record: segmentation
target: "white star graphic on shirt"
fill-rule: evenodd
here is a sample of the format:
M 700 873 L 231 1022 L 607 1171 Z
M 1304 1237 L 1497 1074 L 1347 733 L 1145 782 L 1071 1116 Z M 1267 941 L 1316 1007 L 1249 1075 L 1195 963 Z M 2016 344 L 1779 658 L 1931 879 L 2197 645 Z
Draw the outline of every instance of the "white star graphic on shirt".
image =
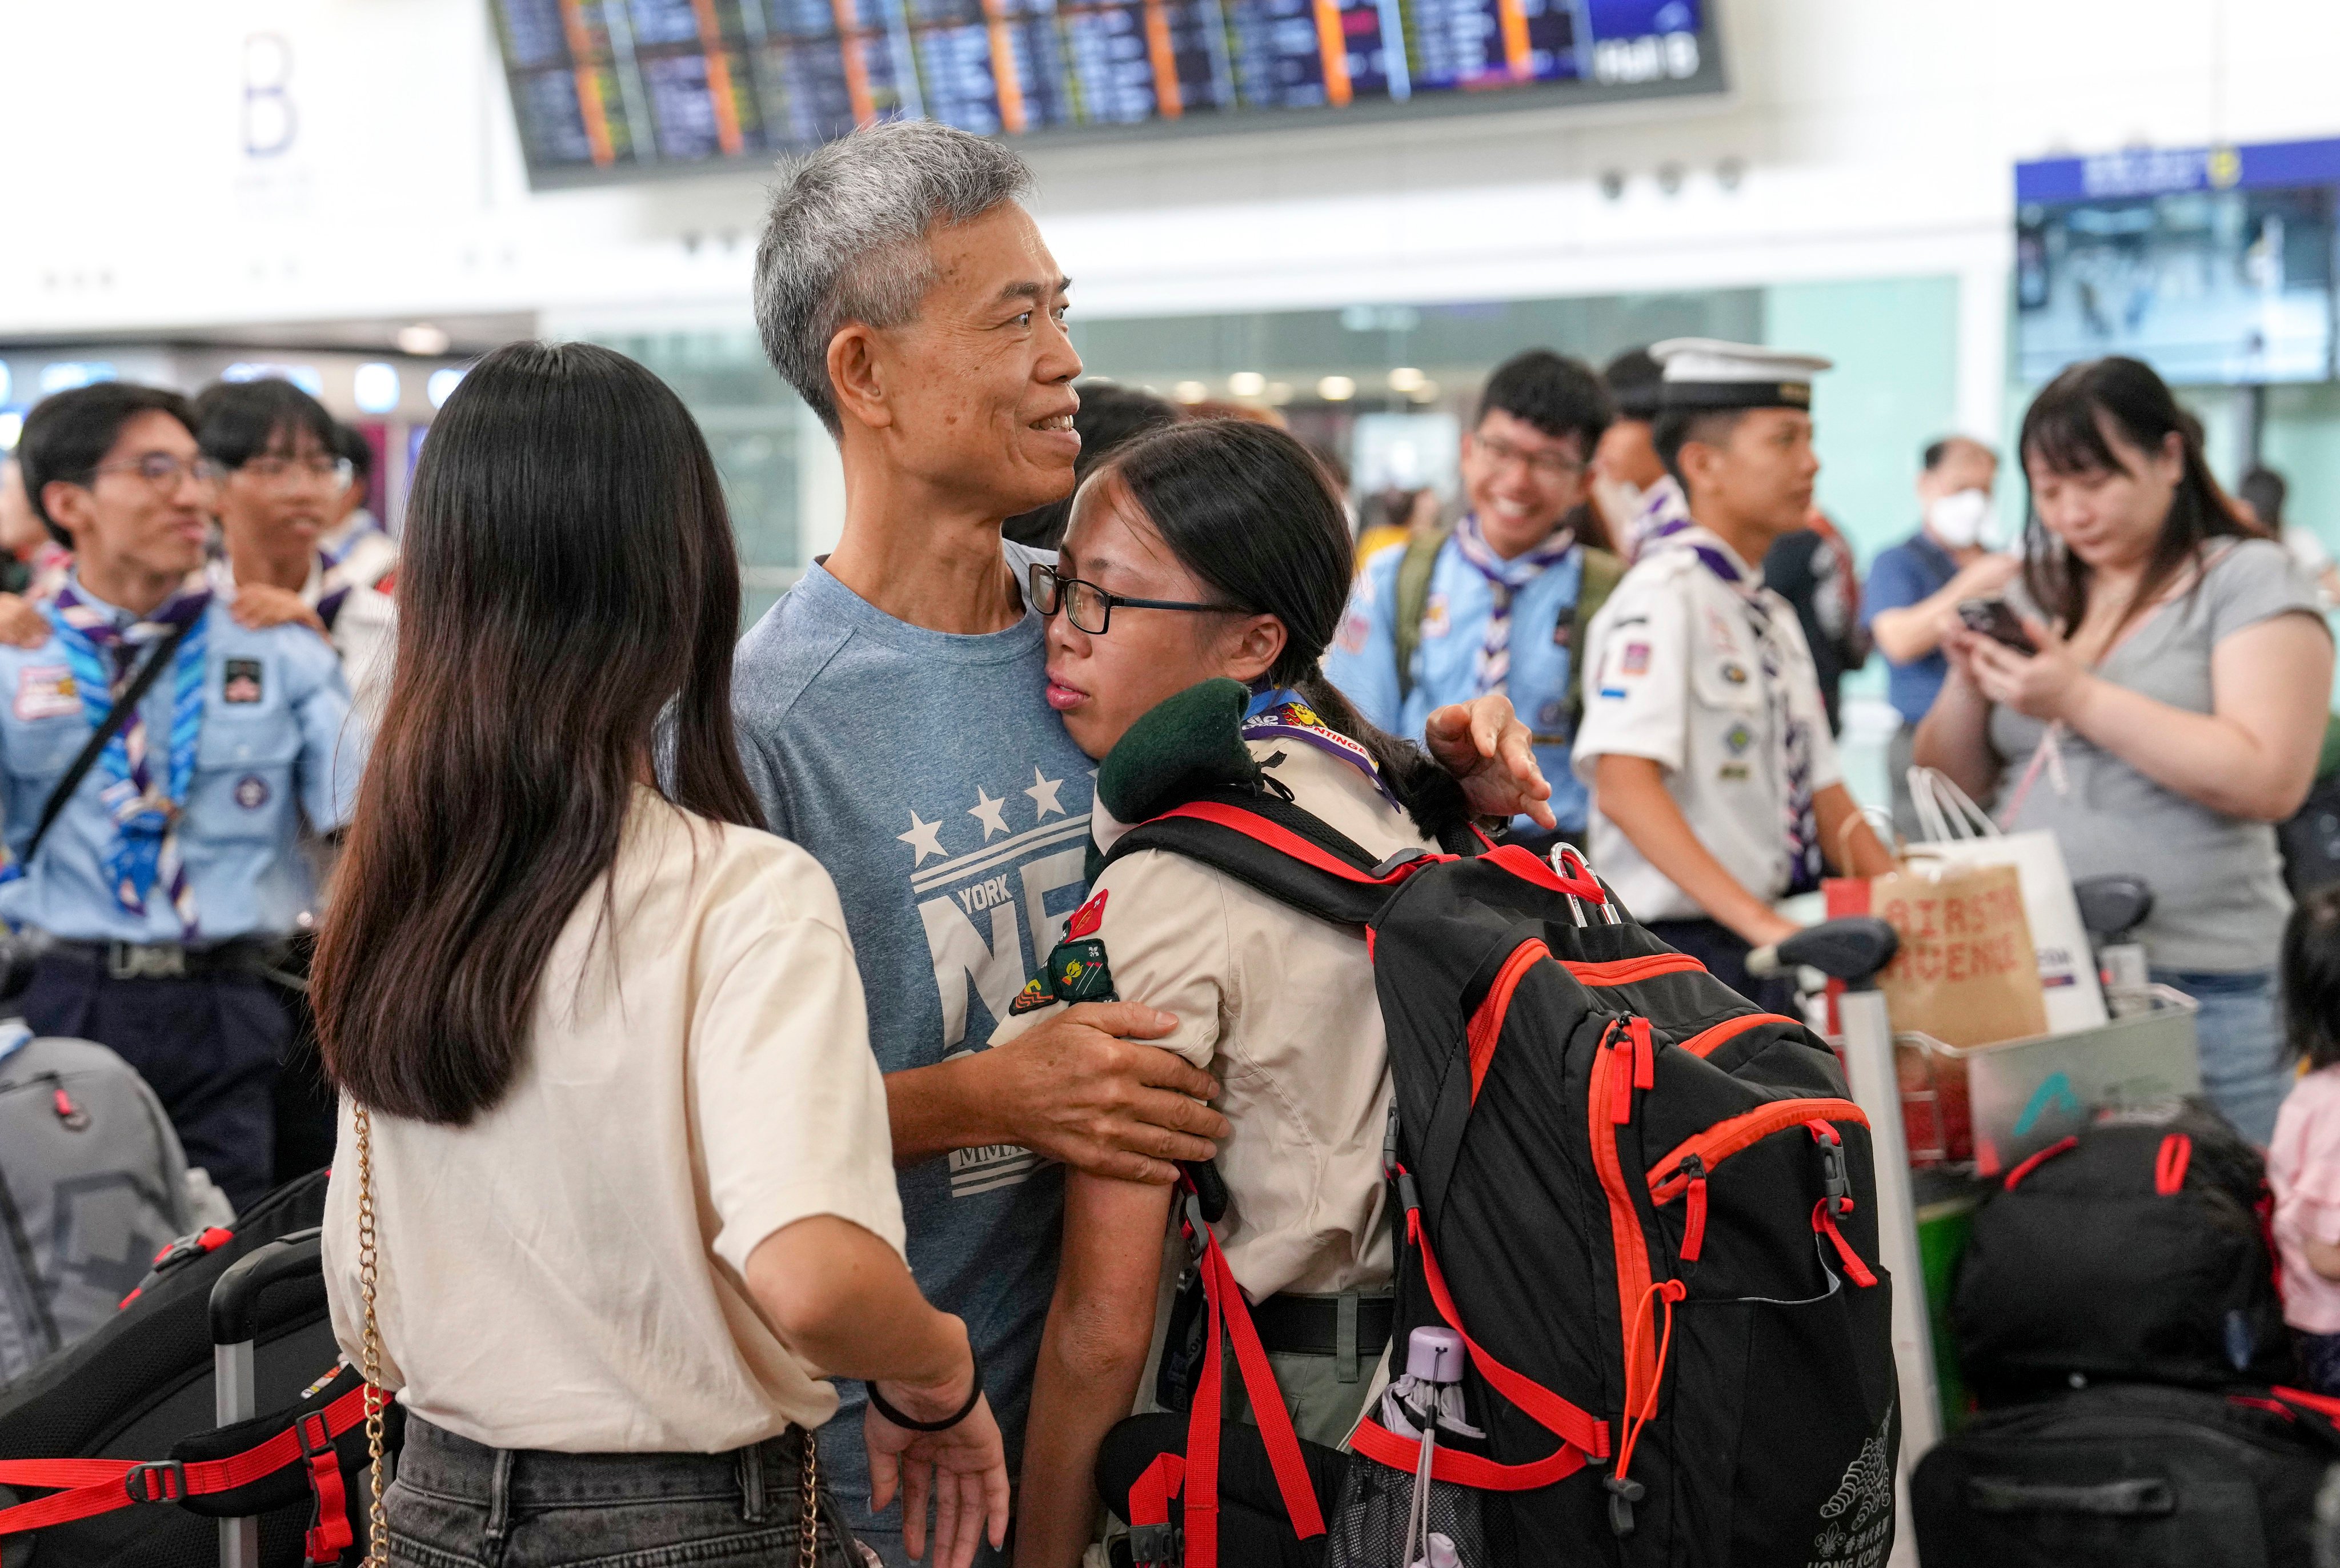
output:
M 990 799 L 982 787 L 978 785 L 978 805 L 969 809 L 968 814 L 977 817 L 984 826 L 984 839 L 987 843 L 995 832 L 1004 833 L 1010 830 L 1004 818 L 1004 799 Z
M 1049 813 L 1066 814 L 1058 800 L 1058 795 L 1063 780 L 1046 779 L 1041 769 L 1035 767 L 1036 785 L 1022 791 L 1034 800 L 1036 809 L 1036 820 L 1043 820 Z
M 917 851 L 914 866 L 920 865 L 928 855 L 947 856 L 937 839 L 941 823 L 937 821 L 930 823 L 922 821 L 913 809 L 911 809 L 912 828 L 908 832 L 897 836 L 897 840 L 910 845 Z

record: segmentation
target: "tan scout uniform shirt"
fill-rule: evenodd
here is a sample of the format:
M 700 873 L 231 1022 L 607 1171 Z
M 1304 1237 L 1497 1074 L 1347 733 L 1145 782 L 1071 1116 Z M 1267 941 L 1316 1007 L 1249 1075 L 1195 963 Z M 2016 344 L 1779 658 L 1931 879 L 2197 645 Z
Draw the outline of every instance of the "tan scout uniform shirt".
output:
M 1770 900 L 1789 892 L 1792 877 L 1782 725 L 1800 722 L 1810 749 L 1810 788 L 1816 794 L 1841 779 L 1813 663 L 1792 607 L 1770 589 L 1742 592 L 1700 561 L 1693 545 L 1715 551 L 1751 584 L 1761 577 L 1711 533 L 1697 530 L 1657 541 L 1625 576 L 1588 630 L 1586 712 L 1572 749 L 1572 765 L 1588 784 L 1601 755 L 1641 756 L 1661 763 L 1667 788 L 1701 843 L 1749 891 Z M 1647 860 L 1601 809 L 1596 795 L 1590 819 L 1591 861 L 1639 920 L 1706 918 L 1706 912 Z M 1776 690 L 1766 680 L 1766 652 L 1780 681 Z
M 1109 866 L 1091 893 L 1103 900 L 1099 930 L 1119 997 L 1174 1014 L 1176 1032 L 1157 1043 L 1215 1073 L 1223 1087 L 1212 1101 L 1234 1127 L 1215 1162 L 1233 1196 L 1219 1237 L 1238 1283 L 1254 1301 L 1282 1292 L 1329 1294 L 1385 1287 L 1392 1271 L 1381 1157 L 1390 1097 L 1385 1035 L 1363 933 L 1304 915 L 1225 875 L 1172 853 L 1147 850 Z M 1355 767 L 1304 743 L 1268 738 L 1247 742 L 1254 755 L 1293 792 L 1296 802 L 1379 858 L 1406 848 L 1437 849 Z M 994 1035 L 995 1046 L 1058 1011 L 1061 1004 L 1013 1017 Z M 1094 829 L 1105 849 L 1127 829 L 1098 807 Z

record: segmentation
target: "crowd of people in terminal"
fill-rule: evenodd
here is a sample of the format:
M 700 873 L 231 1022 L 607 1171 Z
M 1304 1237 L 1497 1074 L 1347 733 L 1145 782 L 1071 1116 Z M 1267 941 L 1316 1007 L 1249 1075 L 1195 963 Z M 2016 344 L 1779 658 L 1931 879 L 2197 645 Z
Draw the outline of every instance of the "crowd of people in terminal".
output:
M 34 1031 L 103 1043 L 153 1083 L 194 1164 L 234 1207 L 331 1160 L 326 1273 L 341 1345 L 401 1392 L 407 1426 L 387 1512 L 394 1561 L 494 1561 L 521 1515 L 544 1563 L 695 1543 L 710 1563 L 801 1546 L 806 1563 L 1007 1561 L 1033 1568 L 1074 1568 L 1142 1479 L 1115 1427 L 1159 1403 L 1205 1304 L 1175 1236 L 1204 1161 L 1233 1196 L 1215 1234 L 1299 1437 L 1337 1447 L 1393 1378 L 1391 1090 L 1371 943 L 1217 868 L 1121 839 L 1198 792 L 1239 786 L 1294 806 L 1383 865 L 1496 838 L 1565 871 L 1580 850 L 1638 922 L 1770 1013 L 1796 1014 L 1793 983 L 1748 962 L 1798 928 L 1779 906 L 1830 875 L 1882 875 L 1918 832 L 1905 776 L 1936 768 L 2012 828 L 2051 831 L 2074 875 L 2143 874 L 2153 978 L 2195 999 L 2206 1095 L 2273 1161 L 2275 1226 L 2315 1387 L 2340 1394 L 2340 903 L 2291 900 L 2273 826 L 2300 809 L 2324 750 L 2335 659 L 2313 552 L 2265 472 L 2228 493 L 2209 472 L 2199 422 L 2137 361 L 2075 364 L 2031 402 L 2015 454 L 2030 502 L 2021 539 L 1998 537 L 1999 454 L 1958 434 L 1922 452 L 1917 531 L 1858 574 L 1846 540 L 1814 504 L 1819 357 L 1698 339 L 1657 343 L 1595 368 L 1532 346 L 1492 371 L 1461 442 L 1458 515 L 1415 491 L 1370 497 L 1359 521 L 1326 461 L 1257 410 L 1211 418 L 1085 373 L 1014 154 L 948 128 L 901 122 L 835 141 L 786 172 L 757 254 L 755 313 L 768 357 L 837 440 L 847 509 L 838 544 L 741 637 L 739 569 L 716 466 L 680 400 L 637 363 L 590 344 L 511 344 L 471 367 L 431 430 L 397 542 L 365 511 L 367 443 L 281 380 L 176 392 L 103 382 L 37 404 L 0 486 L 0 782 L 12 1005 Z M 1838 759 L 1839 681 L 1875 650 L 1895 712 L 1890 826 L 1855 802 Z

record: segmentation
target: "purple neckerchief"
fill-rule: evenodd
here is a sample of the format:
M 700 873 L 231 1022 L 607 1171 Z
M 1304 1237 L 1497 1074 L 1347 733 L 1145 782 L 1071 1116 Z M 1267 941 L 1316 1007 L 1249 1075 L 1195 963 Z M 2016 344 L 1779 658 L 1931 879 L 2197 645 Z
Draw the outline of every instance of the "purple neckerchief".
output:
M 1405 809 L 1387 786 L 1370 753 L 1360 743 L 1329 727 L 1297 692 L 1289 689 L 1274 689 L 1254 693 L 1240 729 L 1245 740 L 1273 737 L 1294 739 L 1323 750 L 1360 769 L 1392 807 L 1402 811 Z
M 1810 738 L 1780 684 L 1783 673 L 1770 634 L 1771 608 L 1762 600 L 1760 585 L 1750 585 L 1737 561 L 1705 531 L 1686 529 L 1676 536 L 1676 543 L 1687 546 L 1708 570 L 1737 592 L 1750 615 L 1765 680 L 1766 700 L 1773 710 L 1779 730 L 1782 777 L 1789 789 L 1784 807 L 1786 838 L 1791 864 L 1790 893 L 1801 893 L 1818 887 L 1824 871 L 1810 782 Z

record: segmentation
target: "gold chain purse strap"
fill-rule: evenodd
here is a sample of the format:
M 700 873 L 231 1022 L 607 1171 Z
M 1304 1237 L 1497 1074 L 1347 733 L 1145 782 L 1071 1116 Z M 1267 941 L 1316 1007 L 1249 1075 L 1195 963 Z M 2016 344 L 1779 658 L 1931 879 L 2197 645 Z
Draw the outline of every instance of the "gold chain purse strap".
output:
M 383 1492 L 385 1397 L 381 1384 L 382 1350 L 376 1307 L 379 1270 L 376 1223 L 372 1189 L 370 1115 L 363 1104 L 353 1105 L 359 1181 L 359 1274 L 363 1306 L 362 1346 L 365 1425 L 371 1465 L 366 1563 L 369 1568 L 388 1568 L 388 1548 Z

